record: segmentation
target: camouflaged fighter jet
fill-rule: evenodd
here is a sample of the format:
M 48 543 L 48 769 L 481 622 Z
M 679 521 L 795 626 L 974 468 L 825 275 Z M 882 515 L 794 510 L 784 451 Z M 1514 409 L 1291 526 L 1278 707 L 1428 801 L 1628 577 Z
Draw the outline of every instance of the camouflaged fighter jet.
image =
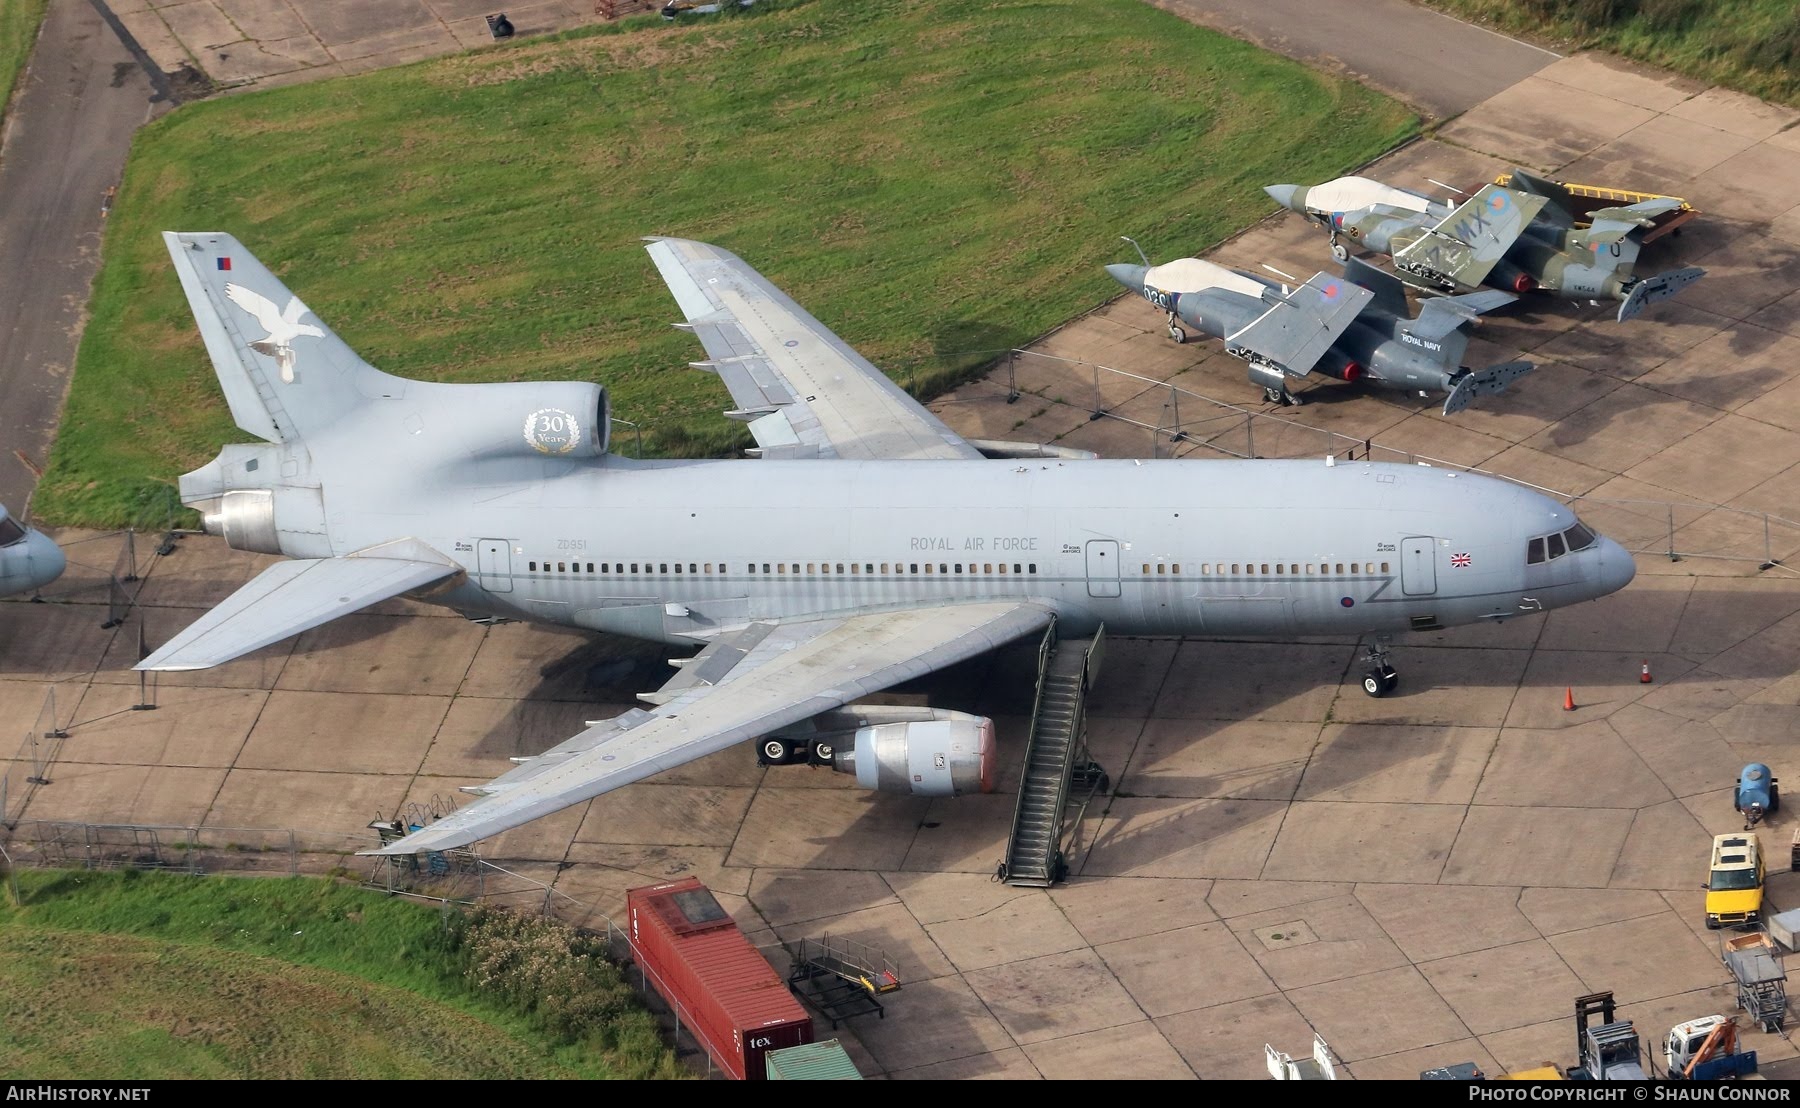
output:
M 1489 183 L 1456 204 L 1353 175 L 1310 187 L 1287 184 L 1267 186 L 1264 190 L 1277 202 L 1328 229 L 1333 254 L 1341 260 L 1349 255 L 1342 237 L 1370 252 L 1389 256 L 1397 274 L 1411 286 L 1430 293 L 1467 292 L 1484 286 L 1517 293 L 1544 291 L 1565 299 L 1619 300 L 1616 318 L 1623 322 L 1703 276 L 1705 270 L 1691 266 L 1640 279 L 1632 275 L 1645 231 L 1681 204 L 1671 196 L 1591 212 L 1587 226 L 1577 226 L 1561 186 L 1515 168 L 1507 187 Z
M 1000 770 L 993 720 L 945 708 L 869 703 L 868 696 L 1031 635 L 1371 635 L 1364 692 L 1381 697 L 1395 687 L 1384 644 L 1390 633 L 1505 620 L 1609 595 L 1633 579 L 1632 555 L 1583 525 L 1564 503 L 1503 479 L 1446 469 L 1361 460 L 1103 459 L 1070 448 L 964 439 L 735 254 L 704 242 L 655 237 L 646 251 L 674 297 L 676 325 L 691 335 L 756 442 L 754 459 L 639 460 L 610 453 L 608 392 L 594 381 L 445 383 L 401 379 L 370 366 L 229 233 L 165 233 L 165 242 L 235 422 L 262 442 L 227 444 L 213 462 L 180 477 L 180 495 L 231 548 L 283 556 L 135 666 L 141 671 L 206 669 L 391 597 L 406 595 L 487 623 L 522 620 L 685 646 L 667 683 L 639 694 L 646 706 L 595 722 L 558 744 L 527 736 L 504 774 L 466 789 L 478 799 L 377 851 L 389 855 L 460 847 L 717 752 L 754 745 L 760 763 L 830 766 L 865 789 L 926 800 L 995 790 Z
M 1354 257 L 1345 260 L 1341 278 L 1320 271 L 1298 288 L 1197 258 L 1184 258 L 1152 267 L 1139 249 L 1144 265 L 1111 264 L 1107 273 L 1166 313 L 1168 335 L 1179 344 L 1188 338 L 1183 323 L 1224 342 L 1227 352 L 1248 362 L 1248 376 L 1271 403 L 1299 404 L 1287 386 L 1316 372 L 1340 380 L 1427 395 L 1446 392 L 1443 414 L 1455 414 L 1479 396 L 1497 393 L 1534 367 L 1528 362 L 1503 363 L 1475 371 L 1459 364 L 1478 316 L 1517 299 L 1512 294 L 1493 290 L 1426 299 L 1416 318 L 1411 317 L 1404 284 L 1394 276 Z

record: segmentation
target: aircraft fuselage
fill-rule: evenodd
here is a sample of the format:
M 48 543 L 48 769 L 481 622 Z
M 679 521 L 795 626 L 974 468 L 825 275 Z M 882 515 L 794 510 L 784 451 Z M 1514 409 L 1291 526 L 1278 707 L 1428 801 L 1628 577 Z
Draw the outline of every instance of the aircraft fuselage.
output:
M 529 620 L 676 643 L 755 620 L 943 601 L 1029 596 L 1053 607 L 1067 633 L 1212 635 L 1351 634 L 1433 628 L 1542 610 L 1603 595 L 1630 578 L 1630 554 L 1605 538 L 1560 560 L 1527 565 L 1527 542 L 1575 526 L 1571 510 L 1535 492 L 1494 478 L 1423 466 L 1317 461 L 742 461 L 644 462 L 607 456 L 583 461 L 516 460 L 537 476 L 505 482 L 472 480 L 456 466 L 392 466 L 393 482 L 324 480 L 330 554 L 341 555 L 401 537 L 417 538 L 463 564 L 468 576 L 424 599 L 474 615 Z M 283 548 L 284 553 L 318 557 L 326 550 Z

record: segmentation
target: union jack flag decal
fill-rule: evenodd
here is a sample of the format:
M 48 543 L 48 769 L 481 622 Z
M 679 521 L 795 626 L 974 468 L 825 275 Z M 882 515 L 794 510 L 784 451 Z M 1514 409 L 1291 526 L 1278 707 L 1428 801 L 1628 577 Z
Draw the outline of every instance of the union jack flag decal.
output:
M 1451 555 L 1450 560 L 1450 565 L 1455 568 L 1466 568 L 1470 566 L 1472 561 L 1471 555 L 1466 552 L 1459 552 Z

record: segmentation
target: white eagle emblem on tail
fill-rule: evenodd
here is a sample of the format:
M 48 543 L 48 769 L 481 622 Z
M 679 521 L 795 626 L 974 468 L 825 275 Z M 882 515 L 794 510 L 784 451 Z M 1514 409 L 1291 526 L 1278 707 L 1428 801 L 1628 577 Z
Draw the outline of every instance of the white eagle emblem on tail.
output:
M 291 297 L 285 310 L 279 310 L 271 300 L 241 285 L 228 284 L 224 287 L 226 296 L 255 319 L 268 332 L 263 338 L 249 343 L 251 349 L 275 359 L 279 365 L 282 382 L 294 382 L 294 353 L 291 346 L 292 340 L 300 336 L 323 337 L 323 331 L 318 327 L 297 322 L 308 309 L 297 297 Z

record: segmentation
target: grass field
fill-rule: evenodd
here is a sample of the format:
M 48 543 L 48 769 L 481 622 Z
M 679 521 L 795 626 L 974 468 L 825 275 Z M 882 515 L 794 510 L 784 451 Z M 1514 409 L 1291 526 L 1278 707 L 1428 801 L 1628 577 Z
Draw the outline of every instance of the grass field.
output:
M 674 25 L 653 17 L 557 39 L 517 41 L 401 69 L 184 105 L 140 132 L 113 212 L 65 418 L 33 511 L 53 525 L 123 526 L 145 504 L 167 503 L 173 479 L 246 435 L 232 426 L 158 235 L 166 229 L 232 231 L 368 361 L 397 375 L 445 380 L 588 379 L 610 387 L 616 414 L 646 427 L 646 454 L 713 455 L 749 443 L 716 379 L 683 367 L 703 354 L 694 339 L 671 328 L 676 306 L 641 247 L 640 235 L 665 234 L 712 240 L 736 252 L 918 395 L 930 396 L 1118 291 L 1101 267 L 1128 254 L 1118 235 L 1136 235 L 1155 256 L 1199 251 L 1272 210 L 1260 187 L 1275 180 L 1330 178 L 1414 134 L 1418 122 L 1399 104 L 1187 23 L 1138 0 L 809 0 L 765 3 L 729 18 Z
M 1426 0 L 1426 5 L 1504 31 L 1550 41 L 1564 51 L 1587 49 L 1605 51 L 1774 102 L 1800 107 L 1800 5 L 1788 0 Z
M 0 1071 L 12 1078 L 664 1078 L 689 1076 L 666 1046 L 653 1018 L 640 1005 L 621 1013 L 610 1031 L 570 1043 L 545 1034 L 529 1017 L 464 982 L 456 948 L 438 910 L 336 883 L 310 878 L 208 878 L 131 872 L 30 871 L 18 873 L 22 904 L 0 901 Z
M 0 5 L 0 122 L 4 121 L 20 75 L 24 70 L 49 0 L 4 0 Z

